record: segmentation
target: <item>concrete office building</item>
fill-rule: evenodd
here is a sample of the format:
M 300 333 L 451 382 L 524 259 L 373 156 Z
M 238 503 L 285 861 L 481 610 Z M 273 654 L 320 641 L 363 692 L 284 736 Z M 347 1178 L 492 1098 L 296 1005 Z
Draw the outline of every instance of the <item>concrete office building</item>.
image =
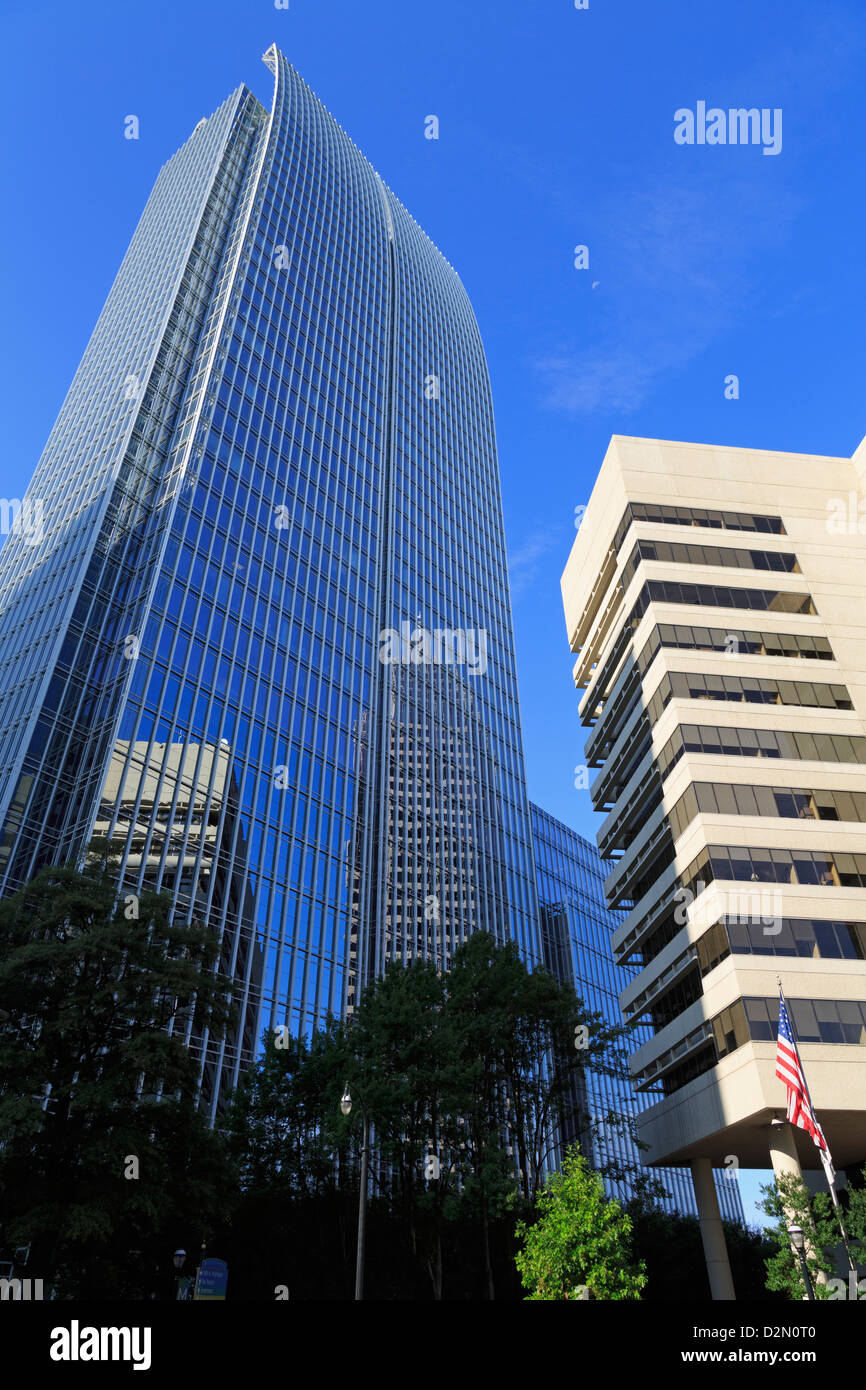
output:
M 583 722 L 589 729 L 586 764 L 599 770 L 592 786 L 593 805 L 606 816 L 597 835 L 601 854 L 618 860 L 605 885 L 609 905 L 627 912 L 612 941 L 623 970 L 622 1008 L 652 1023 L 653 1035 L 630 1059 L 635 1087 L 665 1093 L 639 1116 L 638 1129 L 650 1165 L 689 1164 L 694 1180 L 714 1298 L 734 1298 L 711 1171 L 734 1159 L 741 1168 L 818 1168 L 817 1151 L 808 1136 L 785 1122 L 785 1085 L 774 1075 L 780 977 L 815 1107 L 838 1170 L 866 1159 L 866 515 L 866 446 L 849 459 L 613 437 L 563 575 L 563 599 Z

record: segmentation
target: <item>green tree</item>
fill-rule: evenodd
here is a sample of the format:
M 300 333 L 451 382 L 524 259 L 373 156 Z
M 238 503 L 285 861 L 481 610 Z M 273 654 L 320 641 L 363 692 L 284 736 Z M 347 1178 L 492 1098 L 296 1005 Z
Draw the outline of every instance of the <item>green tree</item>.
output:
M 866 1165 L 860 1173 L 850 1172 L 848 1187 L 841 1200 L 846 1204 L 844 1219 L 853 1258 L 861 1267 L 861 1272 L 866 1272 Z
M 285 1028 L 264 1035 L 262 1056 L 243 1079 L 224 1120 L 228 1146 L 238 1173 L 240 1192 L 232 1228 L 227 1234 L 234 1289 L 245 1287 L 247 1296 L 273 1299 L 276 1286 L 290 1288 L 292 1297 L 321 1298 L 351 1296 L 357 1195 L 357 1166 L 349 1152 L 351 1140 L 338 1108 L 350 1061 L 345 1024 L 332 1019 L 308 1039 L 293 1037 Z
M 629 1202 L 625 1209 L 633 1223 L 632 1236 L 634 1252 L 646 1265 L 647 1283 L 642 1295 L 644 1301 L 711 1300 L 711 1294 L 698 1219 L 692 1215 L 670 1212 L 656 1204 L 635 1199 Z M 737 1222 L 723 1221 L 724 1233 L 737 1298 L 744 1301 L 778 1299 L 781 1295 L 768 1293 L 765 1286 L 766 1272 L 764 1262 L 775 1250 L 764 1235 Z
M 350 1123 L 357 1140 L 364 1105 L 375 1135 L 375 1151 L 383 1166 L 383 1178 L 378 1178 L 378 1163 L 373 1166 L 382 1196 L 390 1196 L 392 1209 L 406 1235 L 404 1279 L 411 1283 L 414 1265 L 422 1265 L 436 1299 L 441 1298 L 443 1282 L 442 1230 L 447 1211 L 453 1210 L 462 1163 L 457 1115 L 461 1077 L 446 1009 L 445 981 L 431 962 L 415 961 L 408 968 L 395 963 L 365 989 L 348 1035 L 353 1057 L 348 1077 L 357 1101 Z
M 512 1210 L 530 1211 L 562 1132 L 587 1135 L 594 1123 L 585 1110 L 585 1071 L 590 1066 L 597 1072 L 617 1071 L 624 1064 L 615 1051 L 628 1029 L 608 1026 L 599 1014 L 589 1014 L 571 987 L 560 984 L 542 967 L 529 971 L 513 941 L 500 945 L 490 933 L 477 932 L 456 950 L 446 981 L 446 1013 L 462 1087 L 461 1114 L 465 1122 L 465 1154 L 468 1172 L 462 1189 L 479 1214 L 489 1298 L 495 1297 L 489 1242 L 489 1226 Z M 622 1117 L 609 1113 L 602 1119 L 614 1128 Z
M 638 1300 L 646 1281 L 644 1263 L 631 1261 L 631 1221 L 616 1201 L 606 1199 L 601 1179 L 589 1169 L 585 1159 L 573 1145 L 566 1155 L 561 1171 L 550 1175 L 536 1202 L 537 1220 L 532 1227 L 521 1221 L 516 1231 L 524 1246 L 515 1259 L 530 1301 L 572 1300 L 586 1297 L 605 1300 Z
M 765 1197 L 759 1205 L 773 1223 L 765 1228 L 765 1234 L 777 1249 L 766 1261 L 766 1288 L 782 1292 L 792 1299 L 802 1299 L 806 1294 L 799 1261 L 792 1248 L 788 1229 L 793 1223 L 802 1226 L 806 1241 L 806 1263 L 817 1300 L 827 1299 L 826 1280 L 834 1277 L 833 1251 L 841 1239 L 839 1228 L 834 1216 L 830 1197 L 824 1193 L 811 1194 L 802 1179 L 793 1174 L 785 1174 L 773 1184 L 761 1187 Z
M 138 898 L 118 896 L 118 865 L 109 845 L 95 841 L 84 865 L 43 868 L 26 887 L 0 903 L 0 1134 L 0 1225 L 4 1247 L 32 1243 L 30 1267 L 65 1295 L 103 1297 L 142 1296 L 153 1290 L 154 1270 L 178 1242 L 193 1250 L 224 1213 L 229 1190 L 219 1139 L 205 1127 L 195 1108 L 196 1066 L 184 1042 L 188 1029 L 219 1039 L 229 1016 L 225 984 L 212 974 L 219 943 L 203 929 L 172 924 L 167 898 L 148 892 Z
M 264 1035 L 262 1053 L 256 1066 L 243 1077 L 226 1117 L 225 1131 L 243 1190 L 250 1192 L 267 1191 L 292 1199 L 337 1190 L 339 1164 L 334 1163 L 340 1140 L 346 1141 L 335 1117 L 350 1060 L 345 1025 L 331 1018 L 324 1028 L 313 1033 L 310 1041 L 292 1036 L 286 1028 Z
M 443 1027 L 450 1063 L 447 1109 L 451 1126 L 451 1147 L 447 1155 L 448 1164 L 459 1174 L 462 1212 L 478 1225 L 486 1295 L 493 1300 L 495 1293 L 490 1237 L 491 1225 L 509 1211 L 516 1197 L 522 1167 L 521 1158 L 530 1143 L 525 1127 L 518 1130 L 517 1112 L 522 1111 L 521 1098 L 509 1093 L 506 1058 L 517 1053 L 520 1003 L 527 972 L 512 942 L 501 947 L 490 933 L 478 932 L 469 937 L 455 952 L 445 982 Z
M 446 1297 L 446 1287 L 494 1298 L 498 1282 L 516 1288 L 513 1245 L 514 1221 L 530 1211 L 561 1120 L 579 1126 L 583 1068 L 602 1066 L 621 1030 L 608 1030 L 544 970 L 529 971 L 511 942 L 501 946 L 489 933 L 475 933 L 455 951 L 450 971 L 441 974 L 430 962 L 394 963 L 366 987 L 350 1024 L 330 1023 L 308 1042 L 286 1039 L 282 1050 L 268 1040 L 264 1056 L 239 1093 L 228 1124 L 244 1191 L 243 1204 L 263 1227 L 274 1221 L 293 1248 L 310 1225 L 311 1202 L 320 1212 L 306 1271 L 293 1270 L 306 1288 L 326 1286 L 328 1260 L 345 1271 L 354 1253 L 354 1219 L 364 1110 L 370 1123 L 372 1157 L 367 1282 L 384 1297 Z M 348 1080 L 354 1105 L 348 1118 L 340 1114 L 339 1097 Z M 585 1031 L 584 1046 L 574 1047 L 577 1029 Z M 337 1218 L 340 1238 L 325 1224 Z

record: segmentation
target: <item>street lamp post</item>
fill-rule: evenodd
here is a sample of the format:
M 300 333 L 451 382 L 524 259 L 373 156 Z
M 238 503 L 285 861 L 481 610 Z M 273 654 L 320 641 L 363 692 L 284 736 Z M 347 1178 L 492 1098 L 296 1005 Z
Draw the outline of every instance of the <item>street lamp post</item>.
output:
M 367 1187 L 369 1134 L 369 1124 L 365 1105 L 362 1099 L 362 1114 L 363 1118 L 360 1184 L 357 1243 L 355 1295 L 355 1301 L 363 1300 Z M 352 1100 L 347 1081 L 340 1105 L 342 1113 L 347 1116 L 352 1110 Z
M 177 1272 L 176 1277 L 176 1301 L 182 1301 L 181 1280 L 182 1276 L 181 1273 L 186 1257 L 186 1253 L 184 1249 L 179 1249 L 174 1252 L 173 1259 L 174 1266 Z
M 815 1301 L 815 1296 L 805 1256 L 805 1237 L 802 1227 L 792 1224 L 788 1229 L 789 1238 L 799 1260 L 802 1276 L 805 1284 L 808 1301 Z

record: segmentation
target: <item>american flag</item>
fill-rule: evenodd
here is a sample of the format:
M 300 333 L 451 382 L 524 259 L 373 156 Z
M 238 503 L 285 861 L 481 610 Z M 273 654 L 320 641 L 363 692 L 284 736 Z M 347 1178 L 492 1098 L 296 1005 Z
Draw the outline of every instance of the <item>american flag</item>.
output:
M 787 1085 L 787 1119 L 791 1124 L 808 1132 L 819 1150 L 819 1154 L 832 1190 L 835 1176 L 827 1144 L 813 1108 L 783 993 L 780 988 L 778 1038 L 777 1042 L 776 1075 Z

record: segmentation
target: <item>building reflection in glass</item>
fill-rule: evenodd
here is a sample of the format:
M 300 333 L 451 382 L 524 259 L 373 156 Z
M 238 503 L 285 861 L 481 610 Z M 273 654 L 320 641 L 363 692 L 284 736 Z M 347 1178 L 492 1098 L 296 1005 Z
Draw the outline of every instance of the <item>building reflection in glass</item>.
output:
M 174 919 L 215 926 L 222 939 L 216 971 L 226 983 L 233 1005 L 233 1019 L 225 1039 L 211 1039 L 188 1024 L 185 1041 L 200 1064 L 203 1101 L 222 1107 L 228 1087 L 236 1083 L 239 1070 L 249 1065 L 254 1058 L 262 991 L 263 945 L 256 937 L 252 882 L 244 870 L 246 843 L 239 815 L 238 787 L 231 771 L 231 750 L 228 744 L 132 742 L 119 740 L 110 761 L 94 833 L 120 843 L 125 854 L 122 892 L 161 891 L 172 896 Z M 220 846 L 234 846 L 231 854 Z

